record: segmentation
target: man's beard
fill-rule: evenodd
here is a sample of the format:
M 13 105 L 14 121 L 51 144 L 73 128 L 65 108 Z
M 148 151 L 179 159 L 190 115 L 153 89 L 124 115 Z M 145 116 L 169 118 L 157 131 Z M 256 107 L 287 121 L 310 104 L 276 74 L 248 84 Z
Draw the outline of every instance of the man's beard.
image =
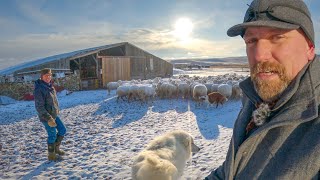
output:
M 263 100 L 267 102 L 272 102 L 278 99 L 280 94 L 286 89 L 291 81 L 290 77 L 288 77 L 285 67 L 283 65 L 276 63 L 266 62 L 262 62 L 257 64 L 251 69 L 251 79 L 254 85 L 255 90 L 262 99 Z M 277 74 L 279 78 L 271 80 L 263 80 L 257 77 L 258 72 L 271 72 Z

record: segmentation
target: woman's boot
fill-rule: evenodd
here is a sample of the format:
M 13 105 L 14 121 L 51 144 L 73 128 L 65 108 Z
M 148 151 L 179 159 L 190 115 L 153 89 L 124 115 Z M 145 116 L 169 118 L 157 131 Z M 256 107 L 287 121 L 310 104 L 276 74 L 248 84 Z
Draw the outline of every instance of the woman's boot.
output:
M 60 146 L 62 141 L 64 137 L 65 136 L 59 136 L 58 134 L 55 144 L 55 153 L 62 156 L 63 155 L 65 155 L 65 152 L 61 150 L 60 151 Z
M 55 152 L 55 148 L 54 144 L 48 144 L 48 159 L 49 161 L 53 161 L 57 160 L 57 158 Z

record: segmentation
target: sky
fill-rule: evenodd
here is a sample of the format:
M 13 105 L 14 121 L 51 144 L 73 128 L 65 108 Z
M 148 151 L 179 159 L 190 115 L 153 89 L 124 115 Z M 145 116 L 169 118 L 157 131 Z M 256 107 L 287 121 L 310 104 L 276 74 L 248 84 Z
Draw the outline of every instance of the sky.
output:
M 93 47 L 122 42 L 129 42 L 163 59 L 204 58 L 245 56 L 245 46 L 241 37 L 230 38 L 226 34 L 227 29 L 234 25 L 242 22 L 244 14 L 251 0 L 162 0 L 155 1 L 143 0 L 39 0 L 0 0 L 0 70 L 14 65 L 50 56 Z M 316 44 L 316 53 L 320 52 L 320 14 L 319 10 L 320 2 L 316 0 L 305 0 L 311 12 L 315 28 Z

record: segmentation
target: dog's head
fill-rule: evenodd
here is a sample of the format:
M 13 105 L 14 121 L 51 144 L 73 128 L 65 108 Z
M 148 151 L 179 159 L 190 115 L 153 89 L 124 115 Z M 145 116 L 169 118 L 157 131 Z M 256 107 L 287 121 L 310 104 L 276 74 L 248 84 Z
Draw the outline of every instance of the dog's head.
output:
M 183 144 L 183 145 L 186 149 L 187 150 L 189 155 L 191 156 L 193 154 L 197 153 L 200 149 L 196 144 L 195 146 L 194 139 L 189 133 L 188 133 L 184 131 L 180 130 L 176 130 L 171 132 L 180 143 Z

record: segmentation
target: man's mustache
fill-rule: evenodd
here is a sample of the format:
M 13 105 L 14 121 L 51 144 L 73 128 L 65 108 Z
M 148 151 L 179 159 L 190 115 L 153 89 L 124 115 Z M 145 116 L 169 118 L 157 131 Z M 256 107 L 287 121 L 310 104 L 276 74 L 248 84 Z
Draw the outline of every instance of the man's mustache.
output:
M 280 64 L 276 63 L 268 62 L 260 62 L 256 64 L 252 67 L 251 74 L 251 76 L 256 77 L 258 73 L 266 73 L 271 72 L 269 73 L 274 73 L 278 74 L 281 79 L 285 74 L 286 71 L 284 66 Z

